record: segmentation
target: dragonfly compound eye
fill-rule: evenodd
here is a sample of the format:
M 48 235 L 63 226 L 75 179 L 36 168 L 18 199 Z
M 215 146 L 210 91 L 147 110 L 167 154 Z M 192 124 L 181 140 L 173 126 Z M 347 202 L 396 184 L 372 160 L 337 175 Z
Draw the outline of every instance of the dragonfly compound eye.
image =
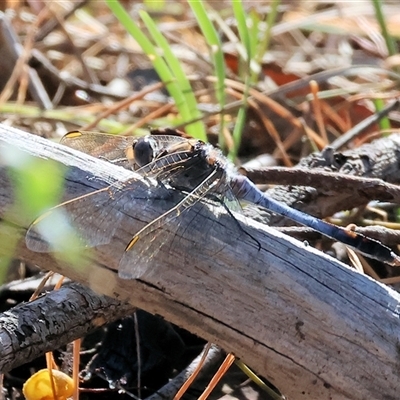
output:
M 141 167 L 148 164 L 153 161 L 154 157 L 154 145 L 149 137 L 145 137 L 140 139 L 133 145 L 134 158 L 136 163 Z

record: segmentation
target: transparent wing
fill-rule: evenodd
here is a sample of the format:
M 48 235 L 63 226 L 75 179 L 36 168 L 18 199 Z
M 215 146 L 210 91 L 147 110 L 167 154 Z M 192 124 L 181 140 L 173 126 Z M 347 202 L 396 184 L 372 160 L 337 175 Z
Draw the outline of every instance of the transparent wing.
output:
M 131 166 L 134 163 L 132 147 L 136 139 L 133 137 L 129 137 L 105 134 L 85 131 L 73 131 L 68 133 L 61 139 L 60 143 L 67 146 L 98 158 L 102 158 L 115 163 L 121 163 L 128 160 Z
M 233 218 L 220 203 L 213 202 L 205 197 L 179 213 L 172 213 L 165 217 L 161 224 L 155 224 L 145 236 L 142 235 L 132 248 L 124 253 L 119 263 L 119 276 L 123 279 L 144 279 L 154 273 L 154 267 L 158 264 L 165 263 L 167 258 L 170 263 L 175 259 L 182 259 L 183 254 L 191 263 L 192 255 L 201 253 L 203 257 L 208 258 L 210 267 L 215 263 L 215 255 L 225 250 L 227 245 L 237 243 L 245 233 L 238 221 Z
M 118 210 L 123 209 L 124 202 L 128 200 L 123 198 L 129 188 L 129 185 L 126 189 L 118 191 L 111 187 L 97 191 L 63 203 L 49 210 L 34 221 L 29 228 L 26 237 L 26 243 L 28 248 L 37 252 L 49 252 L 66 250 L 68 246 L 75 247 L 92 247 L 109 243 L 113 235 L 123 216 L 123 214 Z
M 151 135 L 152 139 L 158 144 L 158 148 L 163 149 L 164 149 L 177 144 L 182 143 L 189 142 L 187 141 L 189 140 L 179 136 L 165 135 L 160 135 L 156 134 L 158 135 Z
M 66 241 L 71 241 L 71 247 L 93 247 L 109 243 L 126 212 L 136 199 L 146 199 L 150 201 L 153 194 L 151 189 L 145 184 L 140 185 L 135 177 L 123 182 L 119 182 L 106 188 L 98 190 L 70 200 L 52 208 L 35 220 L 30 226 L 26 235 L 26 243 L 28 248 L 37 252 L 46 252 L 57 251 L 61 248 L 67 248 L 68 244 Z M 182 168 L 178 168 L 192 155 L 191 151 L 181 153 L 174 153 L 158 159 L 144 167 L 142 172 L 145 176 L 154 177 L 161 173 L 167 179 L 173 179 L 178 174 L 182 173 Z M 155 188 L 158 198 L 160 190 Z
M 146 264 L 167 242 L 171 242 L 176 235 L 178 228 L 181 224 L 177 221 L 173 222 L 185 211 L 191 208 L 209 193 L 218 185 L 221 175 L 219 171 L 214 171 L 200 184 L 177 204 L 172 208 L 148 224 L 138 232 L 134 236 L 128 244 L 119 264 L 119 276 L 124 279 L 136 279 L 140 278 L 141 270 L 146 269 Z M 137 268 L 140 264 L 141 268 Z
M 67 146 L 98 158 L 105 159 L 129 169 L 135 164 L 133 148 L 134 143 L 142 138 L 129 137 L 106 134 L 86 131 L 73 131 L 68 133 L 61 139 L 60 143 Z M 180 151 L 189 150 L 189 144 L 193 142 L 179 136 L 163 135 L 156 134 L 152 139 L 156 146 L 154 150 L 157 158 L 166 154 Z
M 145 177 L 156 177 L 160 182 L 172 177 L 176 173 L 180 172 L 183 167 L 187 164 L 187 162 L 193 155 L 192 151 L 184 151 L 165 155 L 146 165 L 136 171 L 136 172 Z
M 224 191 L 224 194 L 223 201 L 225 205 L 229 210 L 237 212 L 242 214 L 243 212 L 242 206 L 230 187 L 226 187 Z

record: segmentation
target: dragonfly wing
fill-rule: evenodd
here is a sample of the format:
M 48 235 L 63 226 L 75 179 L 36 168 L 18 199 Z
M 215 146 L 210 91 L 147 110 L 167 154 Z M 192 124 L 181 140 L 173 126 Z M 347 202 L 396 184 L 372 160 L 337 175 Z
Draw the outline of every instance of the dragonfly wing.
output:
M 74 247 L 92 247 L 103 244 L 109 243 L 114 232 L 118 222 L 112 223 L 107 218 L 107 214 L 111 213 L 109 208 L 113 200 L 107 189 L 101 190 L 61 204 L 49 210 L 34 221 L 29 228 L 26 237 L 26 243 L 28 248 L 37 252 L 48 252 L 57 251 L 65 249 L 69 246 Z M 115 219 L 119 219 L 118 212 Z
M 175 144 L 187 142 L 189 140 L 179 136 L 155 134 L 152 133 L 151 136 L 152 140 L 154 140 L 157 144 L 158 149 L 165 149 Z
M 243 213 L 243 210 L 239 201 L 235 195 L 234 194 L 231 188 L 226 188 L 223 201 L 225 205 L 228 209 L 239 213 Z
M 83 131 L 73 131 L 68 133 L 62 138 L 60 143 L 74 149 L 78 150 L 95 157 L 105 159 L 111 162 L 122 162 L 124 160 L 133 163 L 133 153 L 132 148 L 135 138 L 133 137 L 129 137 L 105 134 Z
M 182 168 L 192 156 L 192 151 L 182 151 L 184 152 L 171 153 L 157 159 L 150 163 L 145 165 L 136 171 L 136 172 L 145 177 L 153 177 L 157 178 L 161 174 L 165 177 L 170 177 L 176 172 L 181 170 Z M 160 179 L 163 180 L 164 178 Z
M 180 225 L 178 218 L 185 211 L 192 208 L 211 191 L 218 183 L 219 176 L 218 172 L 214 172 L 191 192 L 182 199 L 181 201 L 168 211 L 148 224 L 136 234 L 128 244 L 125 252 L 120 261 L 119 268 L 119 276 L 124 279 L 139 279 L 141 274 L 139 266 L 146 268 L 147 264 L 156 254 L 160 249 L 168 243 L 172 243 L 175 237 L 178 237 L 177 231 Z M 198 213 L 194 212 L 194 217 L 198 217 Z M 182 231 L 186 231 L 185 227 Z
M 145 279 L 157 271 L 157 264 L 165 264 L 167 259 L 171 264 L 171 260 L 182 260 L 183 254 L 192 262 L 191 254 L 195 255 L 202 254 L 203 258 L 208 258 L 210 266 L 215 263 L 215 255 L 224 250 L 229 243 L 234 243 L 243 235 L 243 231 L 239 227 L 239 225 L 220 203 L 216 203 L 207 199 L 203 199 L 180 213 L 175 212 L 169 215 L 159 224 L 154 225 L 149 231 L 142 234 L 133 246 L 123 254 L 119 264 L 119 276 L 123 279 Z
M 61 204 L 53 208 L 34 221 L 28 230 L 26 237 L 27 246 L 32 250 L 39 252 L 57 251 L 59 247 L 67 247 L 67 241 L 72 242 L 71 246 L 80 247 L 92 247 L 109 243 L 115 232 L 116 228 L 124 215 L 121 210 L 129 207 L 129 200 L 135 197 L 145 199 L 151 197 L 151 190 L 147 187 L 139 194 L 136 179 L 132 179 L 136 185 L 131 185 L 129 180 L 118 186 L 113 186 L 93 192 Z M 162 172 L 166 176 L 173 176 L 175 168 L 179 171 L 183 171 L 179 166 L 193 154 L 190 152 L 170 154 L 155 161 L 142 169 L 142 174 L 146 176 L 156 176 Z M 78 141 L 81 133 L 79 131 L 76 136 L 71 134 L 64 140 Z M 110 220 L 109 214 L 113 216 L 113 220 Z M 93 137 L 98 135 L 84 134 Z M 76 235 L 72 234 L 75 230 Z
M 130 179 L 122 185 L 113 185 L 79 197 L 63 203 L 49 210 L 34 221 L 29 228 L 26 237 L 27 248 L 37 252 L 44 252 L 61 251 L 69 247 L 93 247 L 110 243 L 115 232 L 126 212 L 134 203 L 134 199 L 144 199 L 150 196 L 147 186 L 142 188 L 137 185 L 136 179 Z

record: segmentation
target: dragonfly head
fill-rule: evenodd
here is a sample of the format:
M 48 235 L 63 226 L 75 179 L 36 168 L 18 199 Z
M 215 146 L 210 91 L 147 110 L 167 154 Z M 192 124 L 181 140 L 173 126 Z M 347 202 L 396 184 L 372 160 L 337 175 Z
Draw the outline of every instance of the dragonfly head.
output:
M 153 139 L 149 135 L 139 139 L 133 144 L 133 153 L 135 162 L 141 167 L 150 163 L 154 160 L 156 156 L 155 151 L 156 153 L 156 144 Z

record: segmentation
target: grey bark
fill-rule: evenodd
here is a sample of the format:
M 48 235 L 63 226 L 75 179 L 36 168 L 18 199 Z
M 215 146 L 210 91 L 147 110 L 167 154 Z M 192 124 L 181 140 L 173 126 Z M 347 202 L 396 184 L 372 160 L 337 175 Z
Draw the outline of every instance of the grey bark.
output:
M 111 322 L 132 313 L 134 309 L 131 305 L 119 302 L 106 296 L 101 296 L 84 286 L 75 283 L 63 287 L 59 290 L 53 291 L 29 303 L 22 304 L 0 315 L 0 372 L 4 373 L 16 367 L 31 361 L 44 353 L 58 348 L 74 340 L 83 336 L 106 323 Z

